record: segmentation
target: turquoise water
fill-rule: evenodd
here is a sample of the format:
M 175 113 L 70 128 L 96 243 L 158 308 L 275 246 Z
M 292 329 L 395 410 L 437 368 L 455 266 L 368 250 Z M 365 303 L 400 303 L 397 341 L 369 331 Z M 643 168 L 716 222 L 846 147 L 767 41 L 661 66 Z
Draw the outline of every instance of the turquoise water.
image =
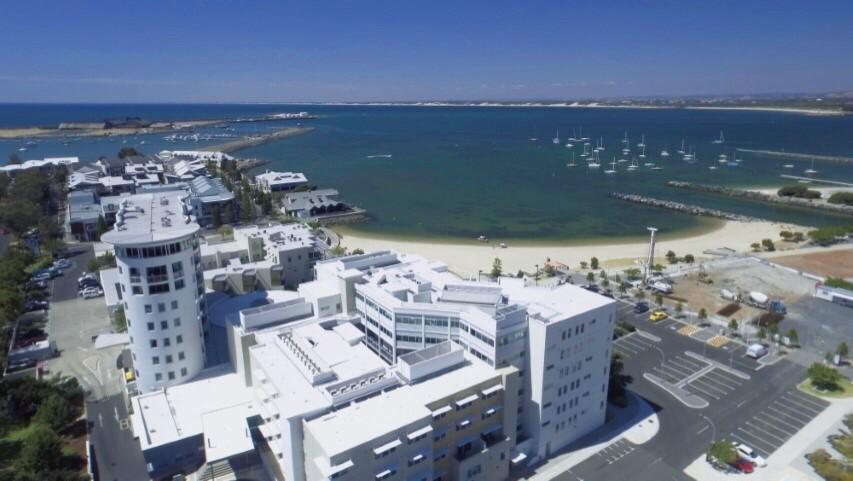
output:
M 367 234 L 471 239 L 483 234 L 495 239 L 559 241 L 644 235 L 646 225 L 656 225 L 665 233 L 678 233 L 708 225 L 696 217 L 608 199 L 608 191 L 629 192 L 707 206 L 768 219 L 812 225 L 842 224 L 846 219 L 800 210 L 675 190 L 663 185 L 673 179 L 727 185 L 780 185 L 782 173 L 800 175 L 810 164 L 739 153 L 744 160 L 736 167 L 719 166 L 714 172 L 708 169 L 722 152 L 732 157 L 734 148 L 777 150 L 853 157 L 853 117 L 812 117 L 784 113 L 632 109 L 512 108 L 228 105 L 192 105 L 112 106 L 106 105 L 0 106 L 0 126 L 42 125 L 63 120 L 93 120 L 135 114 L 152 119 L 187 119 L 247 116 L 306 109 L 323 117 L 306 123 L 317 128 L 313 133 L 241 151 L 241 155 L 270 159 L 269 169 L 303 171 L 317 186 L 337 188 L 346 199 L 368 210 L 373 220 L 353 227 Z M 38 147 L 22 156 L 36 158 L 52 155 L 79 155 L 85 161 L 116 152 L 124 143 L 115 139 L 90 139 L 65 145 L 59 141 L 40 141 Z M 589 170 L 579 156 L 575 168 L 566 167 L 573 151 L 564 146 L 573 131 L 582 127 L 584 136 L 605 138 L 601 170 Z M 632 155 L 637 155 L 640 135 L 645 133 L 648 157 L 635 173 L 625 171 L 626 164 L 617 164 L 617 175 L 604 175 L 614 155 L 619 159 L 625 130 L 631 139 Z M 145 152 L 183 148 L 201 148 L 204 144 L 164 142 L 160 135 L 125 139 Z M 853 182 L 853 167 L 818 163 L 815 167 L 823 178 Z M 682 138 L 697 151 L 699 162 L 688 165 L 676 154 Z M 282 128 L 282 122 L 238 126 L 238 134 Z M 13 150 L 20 142 L 0 141 L 0 152 Z M 641 167 L 645 161 L 656 161 L 663 171 Z M 725 133 L 726 144 L 711 144 L 722 129 Z M 672 155 L 664 160 L 658 154 L 666 145 Z M 561 145 L 551 143 L 559 128 Z M 793 162 L 794 170 L 781 167 Z

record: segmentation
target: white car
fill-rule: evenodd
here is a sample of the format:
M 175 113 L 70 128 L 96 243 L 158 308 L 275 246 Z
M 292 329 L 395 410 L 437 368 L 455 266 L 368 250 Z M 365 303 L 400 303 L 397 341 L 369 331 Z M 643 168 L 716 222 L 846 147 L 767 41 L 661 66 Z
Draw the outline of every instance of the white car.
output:
M 91 287 L 83 290 L 80 295 L 85 299 L 89 299 L 102 296 L 104 292 L 99 288 Z
M 751 448 L 744 444 L 733 443 L 736 450 L 742 457 L 760 467 L 766 467 L 766 460 Z

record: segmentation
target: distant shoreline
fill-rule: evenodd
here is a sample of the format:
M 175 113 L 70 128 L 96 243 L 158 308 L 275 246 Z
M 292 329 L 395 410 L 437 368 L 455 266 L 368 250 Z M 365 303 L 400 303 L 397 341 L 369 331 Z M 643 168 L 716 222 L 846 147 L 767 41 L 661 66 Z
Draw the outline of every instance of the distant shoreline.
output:
M 698 106 L 686 105 L 682 106 L 656 105 L 617 105 L 594 102 L 586 103 L 574 102 L 570 103 L 564 102 L 504 102 L 482 102 L 325 102 L 309 104 L 292 104 L 296 105 L 350 106 L 355 107 L 453 107 L 482 108 L 545 108 L 636 109 L 671 110 L 720 110 L 770 112 L 798 114 L 813 116 L 841 116 L 853 113 L 835 109 L 816 109 L 789 107 L 767 106 Z

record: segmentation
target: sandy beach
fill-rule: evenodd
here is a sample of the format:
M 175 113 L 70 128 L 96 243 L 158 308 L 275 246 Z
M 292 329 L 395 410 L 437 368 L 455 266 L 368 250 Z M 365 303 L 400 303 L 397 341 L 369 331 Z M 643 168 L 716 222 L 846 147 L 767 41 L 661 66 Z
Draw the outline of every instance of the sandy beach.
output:
M 516 272 L 520 270 L 533 271 L 536 264 L 542 266 L 547 258 L 567 264 L 575 269 L 581 261 L 587 261 L 595 255 L 607 268 L 635 265 L 638 259 L 647 255 L 648 243 L 636 241 L 619 244 L 561 245 L 531 245 L 500 247 L 498 243 L 482 243 L 474 241 L 470 243 L 452 244 L 424 241 L 388 240 L 364 236 L 348 231 L 341 239 L 341 244 L 349 249 L 359 248 L 365 251 L 389 249 L 402 252 L 418 254 L 431 259 L 444 261 L 457 274 L 465 276 L 477 275 L 478 270 L 489 271 L 495 257 L 500 258 L 505 272 Z M 688 237 L 664 239 L 657 242 L 656 257 L 662 257 L 670 249 L 678 255 L 693 254 L 697 259 L 703 257 L 703 251 L 724 247 L 743 252 L 750 251 L 750 244 L 768 238 L 778 241 L 781 230 L 806 231 L 810 228 L 774 222 L 744 222 L 724 221 L 719 228 L 709 232 Z

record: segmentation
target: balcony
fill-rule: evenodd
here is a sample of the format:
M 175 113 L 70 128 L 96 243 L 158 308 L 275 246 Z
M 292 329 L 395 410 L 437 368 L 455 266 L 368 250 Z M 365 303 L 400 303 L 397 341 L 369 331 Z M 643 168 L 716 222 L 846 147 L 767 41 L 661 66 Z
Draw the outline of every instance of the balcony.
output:
M 141 281 L 141 276 L 137 275 L 130 275 L 129 278 L 131 283 L 140 283 Z
M 161 275 L 151 275 L 147 276 L 147 283 L 151 284 L 154 283 L 158 283 L 167 282 L 169 279 L 168 274 L 165 274 Z

